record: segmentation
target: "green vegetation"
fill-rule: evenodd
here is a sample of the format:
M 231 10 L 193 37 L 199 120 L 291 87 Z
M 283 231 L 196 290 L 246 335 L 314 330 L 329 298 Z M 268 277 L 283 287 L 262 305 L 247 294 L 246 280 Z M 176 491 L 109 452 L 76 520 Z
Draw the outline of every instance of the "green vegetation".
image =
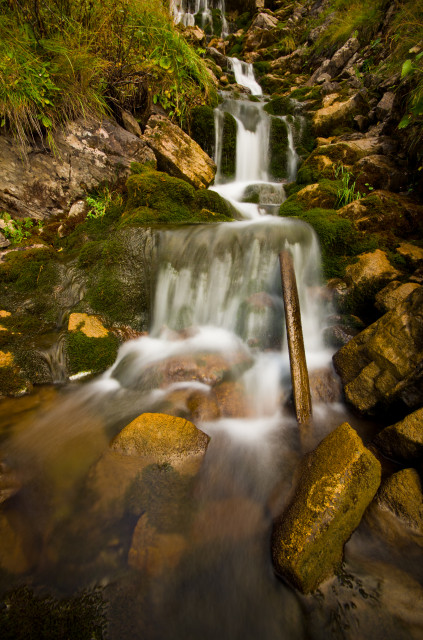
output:
M 270 157 L 269 166 L 269 170 L 274 179 L 287 178 L 287 171 L 288 157 L 287 153 L 288 149 L 288 133 L 286 124 L 281 118 L 272 118 L 271 122 L 269 140 L 269 153 Z
M 215 144 L 215 135 L 214 112 L 212 108 L 206 105 L 202 105 L 194 108 L 191 113 L 190 122 L 190 135 L 210 157 L 213 157 Z
M 315 208 L 305 211 L 299 202 L 292 197 L 280 206 L 280 216 L 295 217 L 311 225 L 317 233 L 321 245 L 324 274 L 326 278 L 341 277 L 344 275 L 345 266 L 352 261 L 352 257 L 379 247 L 379 239 L 374 234 L 363 238 L 355 228 L 352 221 L 340 217 L 334 209 Z
M 364 195 L 357 191 L 356 190 L 356 182 L 352 173 L 347 170 L 343 164 L 339 164 L 335 169 L 335 177 L 340 180 L 341 184 L 338 188 L 337 197 L 336 208 L 340 208 L 356 200 L 358 200 Z
M 31 237 L 35 231 L 41 232 L 42 228 L 42 222 L 33 220 L 27 217 L 22 219 L 12 219 L 9 213 L 3 211 L 0 215 L 0 219 L 1 219 L 8 223 L 2 231 L 3 235 L 15 245 L 20 244 Z
M 288 96 L 277 96 L 273 98 L 265 105 L 264 110 L 271 115 L 275 115 L 276 116 L 293 114 L 295 105 Z
M 145 111 L 151 101 L 161 104 L 171 116 L 184 120 L 192 107 L 196 104 L 215 99 L 215 92 L 205 64 L 173 26 L 167 13 L 159 0 L 94 0 L 88 3 L 83 0 L 47 0 L 41 3 L 24 0 L 18 3 L 0 0 L 0 123 L 15 134 L 22 144 L 34 134 L 50 133 L 53 128 L 69 119 L 82 115 L 98 115 L 116 107 L 124 107 L 135 113 Z
M 57 273 L 55 252 L 49 248 L 44 249 L 30 249 L 23 252 L 14 252 L 7 255 L 3 264 L 0 265 L 0 272 L 2 283 L 6 284 L 12 284 L 17 291 L 24 293 L 37 291 L 39 293 L 51 291 L 57 281 Z
M 81 372 L 91 371 L 93 373 L 102 372 L 112 365 L 116 358 L 118 347 L 118 340 L 114 335 L 110 334 L 108 336 L 95 338 L 88 337 L 80 331 L 73 331 L 68 333 L 66 340 L 66 349 L 69 373 L 72 375 Z
M 229 178 L 235 176 L 236 166 L 236 149 L 237 127 L 235 118 L 229 113 L 225 112 L 222 136 L 222 145 L 221 168 L 222 175 Z

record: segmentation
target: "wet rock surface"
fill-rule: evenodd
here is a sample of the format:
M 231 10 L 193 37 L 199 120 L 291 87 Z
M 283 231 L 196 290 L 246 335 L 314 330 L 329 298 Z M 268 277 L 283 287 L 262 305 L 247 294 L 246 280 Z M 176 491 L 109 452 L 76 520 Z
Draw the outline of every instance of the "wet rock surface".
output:
M 374 444 L 388 457 L 402 461 L 410 462 L 415 461 L 423 456 L 423 409 L 420 409 L 410 414 L 400 421 L 383 429 L 374 440 Z
M 285 577 L 304 593 L 315 590 L 324 579 L 332 575 L 341 562 L 344 544 L 361 521 L 362 515 L 378 489 L 381 475 L 380 464 L 369 450 L 365 448 L 357 433 L 345 422 L 323 440 L 315 450 L 306 456 L 301 465 L 299 475 L 300 479 L 291 503 L 274 524 L 272 538 L 272 552 L 275 571 Z

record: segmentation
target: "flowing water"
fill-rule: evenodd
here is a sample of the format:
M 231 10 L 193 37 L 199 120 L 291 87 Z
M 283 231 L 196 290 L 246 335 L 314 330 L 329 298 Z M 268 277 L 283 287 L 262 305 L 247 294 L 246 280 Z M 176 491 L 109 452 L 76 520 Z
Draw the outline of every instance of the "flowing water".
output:
M 215 189 L 229 199 L 244 216 L 240 222 L 166 230 L 160 233 L 151 329 L 148 335 L 122 344 L 115 364 L 103 375 L 84 385 L 70 384 L 57 391 L 45 387 L 26 399 L 2 401 L 2 455 L 23 488 L 5 505 L 9 524 L 25 542 L 25 554 L 19 546 L 9 548 L 7 562 L 10 574 L 2 588 L 24 582 L 59 596 L 99 584 L 108 607 L 108 632 L 110 639 L 238 639 L 263 640 L 389 638 L 393 640 L 422 637 L 421 574 L 413 546 L 395 549 L 378 540 L 363 524 L 346 545 L 346 561 L 342 575 L 324 584 L 316 594 L 304 598 L 273 575 L 269 546 L 272 518 L 289 499 L 295 470 L 303 452 L 290 401 L 290 375 L 284 328 L 278 253 L 288 247 L 294 256 L 309 370 L 330 369 L 331 353 L 321 344 L 326 312 L 321 296 L 319 249 L 314 232 L 303 223 L 266 214 L 284 198 L 283 184 L 270 180 L 267 169 L 269 119 L 261 103 L 225 98 L 217 115 L 216 157 L 218 161 L 221 111 L 228 110 L 237 120 L 237 158 L 235 179 L 225 182 L 218 172 Z M 232 384 L 232 400 L 219 417 L 211 411 L 199 415 L 195 424 L 212 437 L 200 472 L 194 481 L 163 465 L 140 466 L 136 459 L 114 456 L 108 447 L 112 438 L 136 416 L 148 411 L 187 416 L 194 396 L 205 401 L 218 391 L 220 370 L 227 376 L 220 385 Z M 314 428 L 307 446 L 312 446 L 347 418 L 364 437 L 370 437 L 372 430 L 348 415 L 342 403 L 314 402 Z M 144 538 L 151 555 L 141 568 L 127 560 L 137 522 L 145 511 L 160 533 L 157 538 Z M 259 204 L 241 202 L 250 186 L 258 187 Z M 252 69 L 243 67 L 237 80 L 252 88 Z M 297 160 L 292 135 L 290 141 L 291 172 L 295 172 Z
M 208 25 L 213 25 L 212 9 L 218 10 L 222 21 L 222 29 L 221 34 L 224 38 L 228 33 L 228 27 L 225 15 L 225 0 L 199 0 L 170 0 L 170 12 L 176 25 L 181 23 L 185 26 L 195 26 L 196 22 L 204 29 Z

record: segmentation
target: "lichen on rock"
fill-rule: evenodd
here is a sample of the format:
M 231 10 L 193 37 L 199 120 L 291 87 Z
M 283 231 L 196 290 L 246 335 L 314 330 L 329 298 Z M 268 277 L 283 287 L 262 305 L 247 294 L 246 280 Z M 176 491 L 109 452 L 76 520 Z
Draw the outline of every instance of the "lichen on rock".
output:
M 380 464 L 348 423 L 344 423 L 324 439 L 315 450 L 306 456 L 301 465 L 298 485 L 291 503 L 275 522 L 272 537 L 272 552 L 275 571 L 287 579 L 305 594 L 315 590 L 322 581 L 331 575 L 341 563 L 344 545 L 361 520 L 363 513 L 375 494 L 380 484 L 381 470 Z

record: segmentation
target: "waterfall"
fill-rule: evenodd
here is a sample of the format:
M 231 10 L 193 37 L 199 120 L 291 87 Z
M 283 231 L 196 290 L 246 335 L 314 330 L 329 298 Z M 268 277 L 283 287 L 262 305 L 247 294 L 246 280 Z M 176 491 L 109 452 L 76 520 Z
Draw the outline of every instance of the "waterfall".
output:
M 225 14 L 225 1 L 223 0 L 192 0 L 171 0 L 170 5 L 170 12 L 175 24 L 181 23 L 185 26 L 194 26 L 197 22 L 203 29 L 208 25 L 213 26 L 212 8 L 218 10 L 222 21 L 222 29 L 221 34 L 224 39 L 228 34 L 228 26 Z
M 252 95 L 261 96 L 263 92 L 261 86 L 256 82 L 252 65 L 236 58 L 229 58 L 235 77 L 237 83 L 249 89 Z

